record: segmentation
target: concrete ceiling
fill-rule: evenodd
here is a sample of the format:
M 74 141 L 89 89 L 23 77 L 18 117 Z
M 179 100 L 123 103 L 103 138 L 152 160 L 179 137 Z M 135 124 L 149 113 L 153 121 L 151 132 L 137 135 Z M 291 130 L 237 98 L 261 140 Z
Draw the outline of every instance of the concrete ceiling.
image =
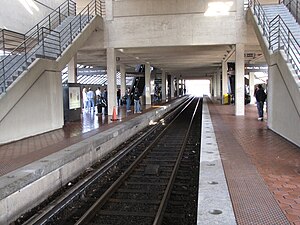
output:
M 181 75 L 186 79 L 197 79 L 214 74 L 218 68 L 221 68 L 223 58 L 228 59 L 228 62 L 235 62 L 235 52 L 231 50 L 236 46 L 232 45 L 206 45 L 198 46 L 171 46 L 149 47 L 125 48 L 116 49 L 116 53 L 117 65 L 124 64 L 127 72 L 134 71 L 136 65 L 149 63 L 153 67 L 163 70 L 174 75 Z M 89 66 L 99 67 L 106 70 L 106 51 L 104 44 L 103 34 L 97 31 L 96 30 L 86 43 L 78 52 L 77 56 L 78 64 Z M 265 60 L 254 31 L 251 25 L 247 24 L 247 43 L 245 45 L 245 64 L 264 64 Z
M 231 51 L 234 46 L 228 45 L 216 45 L 214 46 L 187 46 L 165 47 L 130 48 L 116 49 L 117 64 L 122 64 L 126 65 L 126 71 L 133 71 L 137 64 L 141 64 L 150 63 L 151 66 L 166 71 L 171 74 L 176 75 L 181 75 L 186 79 L 193 79 L 208 76 L 216 72 L 217 69 L 221 67 L 222 61 L 226 56 L 229 62 L 235 62 L 235 55 L 234 50 Z M 91 48 L 85 45 L 78 53 L 78 63 L 80 64 L 100 67 L 104 69 L 106 68 L 106 50 L 102 48 L 102 49 Z M 255 63 L 260 64 L 266 62 L 259 46 L 251 46 L 245 45 L 245 63 Z M 92 44 L 90 41 L 88 45 Z

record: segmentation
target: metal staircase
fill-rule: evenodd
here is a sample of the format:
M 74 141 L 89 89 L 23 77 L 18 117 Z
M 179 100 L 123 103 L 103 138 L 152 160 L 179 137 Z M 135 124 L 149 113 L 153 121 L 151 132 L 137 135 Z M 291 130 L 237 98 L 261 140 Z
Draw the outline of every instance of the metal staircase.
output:
M 60 8 L 54 11 L 58 12 L 55 21 L 51 20 L 52 16 L 49 15 L 48 22 L 43 21 L 35 26 L 35 29 L 32 29 L 25 34 L 25 40 L 18 46 L 0 61 L 0 95 L 5 93 L 11 84 L 38 58 L 44 58 L 54 60 L 61 56 L 63 52 L 73 41 L 91 20 L 96 15 L 101 15 L 102 9 L 102 5 L 100 0 L 93 0 L 78 14 L 76 16 L 72 13 L 62 14 Z
M 284 50 L 287 57 L 288 62 L 292 65 L 293 69 L 296 74 L 296 82 L 300 85 L 299 80 L 300 82 L 300 27 L 293 16 L 288 10 L 284 4 L 268 5 L 262 5 L 256 0 L 255 0 L 253 6 L 253 12 L 256 17 L 257 15 L 258 23 L 262 30 L 262 34 L 267 40 L 268 49 L 274 52 L 280 50 Z
M 300 0 L 282 0 L 282 2 L 288 9 L 295 18 L 298 23 L 300 23 Z

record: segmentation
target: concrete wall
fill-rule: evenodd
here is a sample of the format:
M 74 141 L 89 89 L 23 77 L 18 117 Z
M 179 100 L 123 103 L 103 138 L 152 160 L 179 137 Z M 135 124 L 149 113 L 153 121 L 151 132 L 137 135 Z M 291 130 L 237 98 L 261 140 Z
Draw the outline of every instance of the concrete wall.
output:
M 27 2 L 23 0 L 19 1 L 20 0 L 10 0 L 8 1 L 1 1 L 0 14 L 0 28 L 4 28 L 22 33 L 26 32 L 34 26 L 49 14 L 52 10 L 34 1 L 32 1 L 33 6 L 28 6 L 30 10 L 29 12 L 21 2 Z M 66 0 L 40 0 L 38 1 L 48 6 L 53 9 L 55 9 Z
M 3 119 L 0 124 L 1 135 L 0 142 L 4 142 L 7 140 L 11 141 L 20 139 L 29 135 L 34 135 L 62 127 L 63 123 L 62 93 L 61 82 L 61 72 L 44 71 L 39 77 L 38 75 L 32 85 L 19 100 L 14 105 L 10 111 Z
M 208 7 L 208 3 L 213 1 L 205 0 L 203 1 L 195 0 L 176 1 L 172 0 L 133 0 L 119 1 L 113 0 L 113 9 L 114 17 L 141 16 L 155 15 L 178 14 L 176 15 L 185 14 L 204 13 Z M 232 7 L 231 5 L 230 11 L 232 12 L 236 11 L 236 5 L 235 1 L 223 0 L 220 2 L 232 2 Z
M 107 21 L 106 26 L 106 46 L 115 48 L 122 47 L 138 47 L 161 46 L 207 45 L 230 44 L 241 43 L 245 42 L 246 21 L 243 16 L 239 17 L 243 13 L 243 9 L 237 10 L 236 0 L 233 4 L 228 15 L 210 17 L 203 15 L 207 7 L 208 1 L 198 1 L 194 0 L 182 1 L 174 1 L 170 0 L 160 1 L 156 0 L 152 1 L 148 0 L 129 0 L 127 1 L 113 1 L 111 12 L 114 13 L 112 19 Z M 107 15 L 110 11 L 107 7 Z
M 294 81 L 297 79 L 296 75 L 291 72 L 292 70 L 291 65 L 286 63 L 283 52 L 278 52 L 272 56 L 274 63 L 269 66 L 268 94 L 268 127 L 272 130 L 285 138 L 300 147 L 300 100 L 300 94 L 299 79 L 298 84 Z

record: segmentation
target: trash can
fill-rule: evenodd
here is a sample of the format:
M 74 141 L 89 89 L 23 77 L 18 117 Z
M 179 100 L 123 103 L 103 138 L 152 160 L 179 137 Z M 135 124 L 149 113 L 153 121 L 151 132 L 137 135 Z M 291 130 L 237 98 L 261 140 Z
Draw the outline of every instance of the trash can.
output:
M 224 94 L 223 97 L 223 104 L 227 105 L 230 104 L 230 95 L 228 94 Z

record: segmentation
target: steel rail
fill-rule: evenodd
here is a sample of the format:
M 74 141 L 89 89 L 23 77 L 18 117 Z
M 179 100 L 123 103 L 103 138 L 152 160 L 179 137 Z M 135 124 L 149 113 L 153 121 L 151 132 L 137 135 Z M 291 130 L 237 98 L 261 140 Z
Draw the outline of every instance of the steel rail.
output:
M 154 220 L 153 225 L 160 225 L 162 222 L 163 217 L 165 209 L 166 209 L 168 200 L 170 196 L 175 180 L 177 174 L 182 158 L 183 154 L 185 150 L 189 134 L 199 105 L 200 99 L 201 98 L 199 98 L 197 103 L 190 121 L 190 123 L 184 139 L 184 141 L 181 147 L 180 152 L 178 156 L 170 178 L 166 189 L 158 210 Z
M 87 177 L 82 181 L 74 186 L 65 194 L 55 201 L 55 205 L 51 205 L 40 214 L 39 215 L 24 222 L 23 225 L 41 225 L 45 224 L 62 210 L 71 202 L 78 196 L 79 196 L 94 182 L 123 158 L 133 149 L 146 139 L 149 135 L 159 128 L 164 125 L 164 121 L 169 119 L 176 113 L 180 110 L 180 106 L 179 108 L 171 112 L 164 116 L 164 118 L 160 119 L 158 123 L 152 126 L 148 131 L 143 134 L 137 139 L 132 142 L 114 156 L 105 162 L 102 166 Z M 189 101 L 193 101 L 191 99 L 187 99 L 183 104 Z
M 161 132 L 152 142 L 151 144 L 146 147 L 146 148 L 139 156 L 129 167 L 105 192 L 87 211 L 75 224 L 76 225 L 80 225 L 87 224 L 93 217 L 97 212 L 95 211 L 98 209 L 102 207 L 107 201 L 112 194 L 120 187 L 123 182 L 131 173 L 138 164 L 143 160 L 146 155 L 152 148 L 161 138 L 167 131 L 169 127 L 173 124 L 180 115 L 192 102 L 193 98 L 192 100 L 188 102 L 185 106 L 177 115 Z

